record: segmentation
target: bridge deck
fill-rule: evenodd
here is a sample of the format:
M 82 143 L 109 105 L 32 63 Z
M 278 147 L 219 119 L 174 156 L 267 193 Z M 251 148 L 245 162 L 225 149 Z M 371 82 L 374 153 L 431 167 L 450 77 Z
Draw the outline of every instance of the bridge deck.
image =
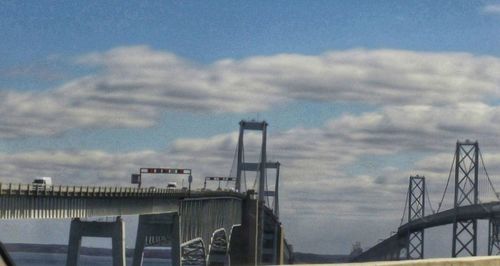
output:
M 464 266 L 495 266 L 500 265 L 500 256 L 481 256 L 479 257 L 453 258 L 444 258 L 426 259 L 420 260 L 398 261 L 376 261 L 361 263 L 355 263 L 323 264 L 324 265 L 332 265 L 339 266 L 343 265 L 348 266 L 363 266 L 367 265 L 374 266 L 384 266 L 386 265 L 395 266 L 399 265 L 404 266 L 408 265 L 427 266 L 432 266 L 434 265 L 439 266 L 443 265 Z
M 398 235 L 403 235 L 409 232 L 413 232 L 428 228 L 439 226 L 452 223 L 456 220 L 459 221 L 474 219 L 485 219 L 496 215 L 500 215 L 500 202 L 492 202 L 488 203 L 465 206 L 460 207 L 456 209 L 450 209 L 445 211 L 430 215 L 424 217 L 405 224 L 398 228 Z
M 453 223 L 456 221 L 462 221 L 474 219 L 487 219 L 494 216 L 500 216 L 500 202 L 491 202 L 487 203 L 459 207 L 455 209 L 451 209 L 423 217 L 423 218 L 414 220 L 399 227 L 397 233 L 367 250 L 355 259 L 359 261 L 364 260 L 372 260 L 384 254 L 388 255 L 386 250 L 398 250 L 399 247 L 406 246 L 407 237 L 409 233 L 425 229 Z
M 242 200 L 245 195 L 231 191 L 190 191 L 183 189 L 149 188 L 117 187 L 67 186 L 34 186 L 30 184 L 0 184 L 0 219 L 45 219 L 78 218 L 105 216 L 112 216 L 177 212 L 181 201 L 201 200 L 212 201 L 227 201 L 231 199 Z
M 234 192 L 229 190 L 214 191 L 208 190 L 195 190 L 189 191 L 185 189 L 155 188 L 118 187 L 94 186 L 64 186 L 60 185 L 48 186 L 42 186 L 30 184 L 24 184 L 0 183 L 0 196 L 31 196 L 84 197 L 109 197 L 113 198 L 128 197 L 158 197 L 181 198 L 217 197 L 226 196 L 241 198 L 245 198 L 243 194 Z

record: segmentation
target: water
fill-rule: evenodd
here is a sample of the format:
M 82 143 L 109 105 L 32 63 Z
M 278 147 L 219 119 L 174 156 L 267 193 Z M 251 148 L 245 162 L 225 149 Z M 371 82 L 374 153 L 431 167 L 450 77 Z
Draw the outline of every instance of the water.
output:
M 10 254 L 16 265 L 21 266 L 65 266 L 66 260 L 66 254 L 48 253 L 39 253 L 17 252 L 11 252 Z M 92 256 L 80 255 L 79 260 L 79 266 L 107 266 L 112 265 L 112 258 L 104 256 Z M 143 266 L 171 266 L 170 260 L 165 259 L 149 258 L 144 258 Z M 127 258 L 127 265 L 132 265 L 132 258 Z

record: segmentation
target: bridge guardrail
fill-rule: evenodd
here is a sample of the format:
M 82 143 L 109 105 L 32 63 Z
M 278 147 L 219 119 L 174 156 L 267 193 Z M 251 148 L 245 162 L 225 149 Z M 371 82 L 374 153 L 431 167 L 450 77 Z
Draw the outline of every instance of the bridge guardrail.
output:
M 183 189 L 159 188 L 146 188 L 124 187 L 90 186 L 73 186 L 53 185 L 49 186 L 45 185 L 39 185 L 15 183 L 0 183 L 0 196 L 48 196 L 71 197 L 149 197 L 161 197 L 168 196 L 182 198 L 187 197 L 194 198 L 199 197 L 222 196 L 230 196 L 239 198 L 243 198 L 244 194 L 231 191 L 202 191 L 194 190 L 190 191 Z

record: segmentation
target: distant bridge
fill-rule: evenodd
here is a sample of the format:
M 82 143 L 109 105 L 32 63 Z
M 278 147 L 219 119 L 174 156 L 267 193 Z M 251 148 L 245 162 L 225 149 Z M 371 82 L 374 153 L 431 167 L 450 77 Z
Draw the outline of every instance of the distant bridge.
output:
M 425 178 L 421 176 L 411 176 L 407 198 L 408 222 L 400 226 L 395 234 L 355 257 L 353 261 L 397 260 L 408 259 L 424 259 L 424 229 L 453 223 L 452 253 L 450 257 L 471 256 L 477 256 L 477 219 L 489 219 L 488 255 L 497 255 L 500 251 L 500 201 L 485 203 L 479 202 L 478 183 L 479 158 L 482 157 L 477 142 L 466 141 L 457 143 L 452 169 L 455 164 L 455 184 L 454 207 L 450 209 L 425 216 L 426 189 L 425 184 Z M 488 181 L 497 199 L 498 196 L 483 164 Z M 448 185 L 447 185 L 439 206 L 442 204 Z M 452 173 L 450 169 L 450 178 Z
M 455 209 L 451 209 L 430 215 L 417 219 L 405 224 L 398 228 L 398 234 L 400 235 L 407 234 L 408 232 L 412 233 L 424 229 L 453 223 L 456 221 L 465 221 L 481 219 L 488 219 L 496 216 L 500 216 L 500 202 L 491 202 L 485 203 L 458 207 Z
M 77 266 L 82 237 L 111 237 L 113 248 L 113 265 L 125 266 L 124 222 L 120 217 L 124 215 L 139 215 L 139 219 L 133 265 L 141 266 L 144 248 L 148 246 L 171 246 L 172 265 L 228 265 L 232 263 L 239 265 L 283 264 L 291 262 L 292 256 L 291 246 L 286 243 L 281 223 L 278 217 L 278 195 L 279 163 L 266 161 L 266 122 L 241 121 L 237 153 L 237 163 L 236 184 L 234 190 L 215 191 L 182 189 L 85 186 L 43 186 L 32 184 L 0 184 L 0 219 L 56 219 L 71 218 L 67 265 Z M 245 130 L 262 130 L 261 162 L 244 163 L 243 135 Z M 244 171 L 258 172 L 258 181 L 259 187 L 256 192 L 242 190 Z M 275 189 L 271 191 L 266 186 L 268 168 L 277 168 Z M 116 221 L 112 222 L 84 221 L 80 219 L 101 216 L 117 216 Z M 274 196 L 274 205 L 265 200 Z

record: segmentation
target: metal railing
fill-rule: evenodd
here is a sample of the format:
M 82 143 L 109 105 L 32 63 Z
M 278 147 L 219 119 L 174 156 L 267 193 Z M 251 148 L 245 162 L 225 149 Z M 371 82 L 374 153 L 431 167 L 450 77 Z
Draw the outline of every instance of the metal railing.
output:
M 165 197 L 165 196 L 182 198 L 187 197 L 225 196 L 230 196 L 242 198 L 243 194 L 230 191 L 210 191 L 206 190 L 202 191 L 196 190 L 190 191 L 186 189 L 158 188 L 146 188 L 126 187 L 90 186 L 79 186 L 49 185 L 10 183 L 0 183 L 0 196 L 47 196 L 70 197 L 110 197 L 114 198 L 127 197 Z

